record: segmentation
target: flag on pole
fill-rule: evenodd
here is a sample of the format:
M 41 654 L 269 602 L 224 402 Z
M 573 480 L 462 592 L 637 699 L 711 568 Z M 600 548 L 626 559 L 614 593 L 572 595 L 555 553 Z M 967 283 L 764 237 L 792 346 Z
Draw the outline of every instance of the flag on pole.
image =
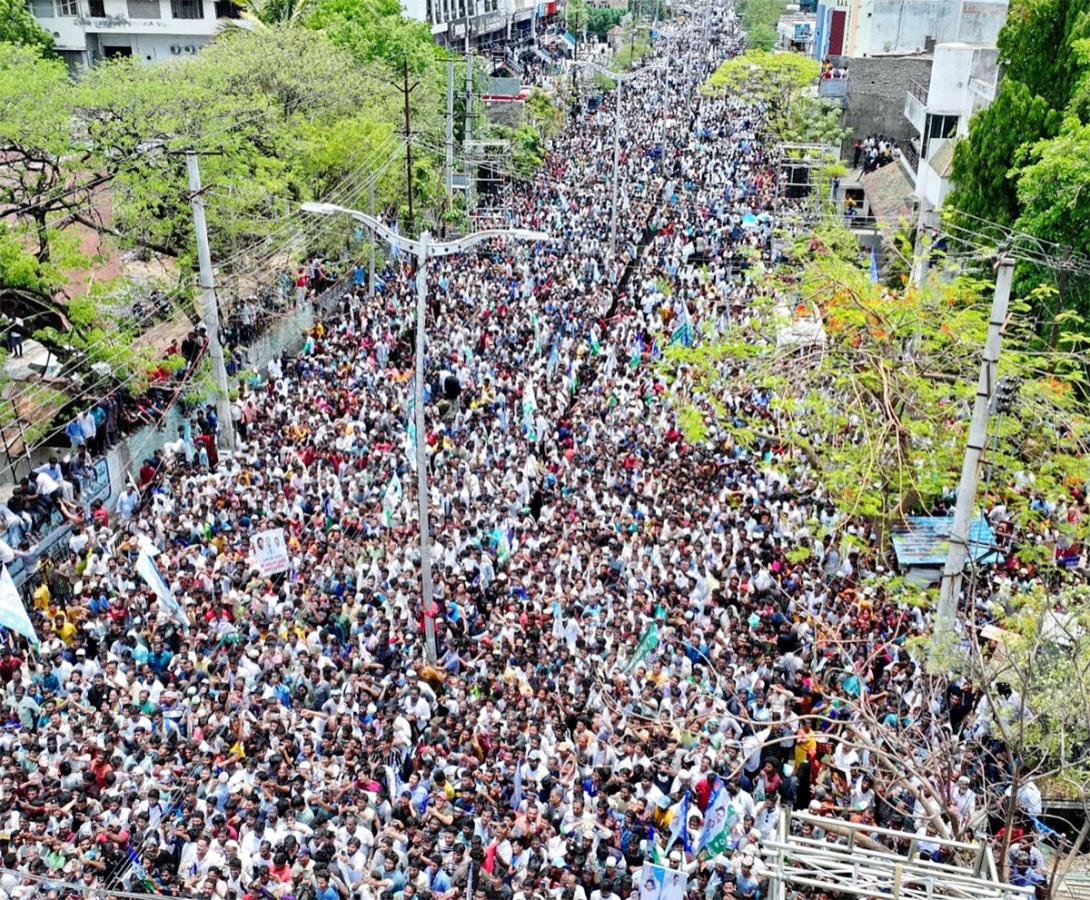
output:
M 737 816 L 728 794 L 724 789 L 722 782 L 717 779 L 716 786 L 709 800 L 704 816 L 704 822 L 697 848 L 697 853 L 707 850 L 709 856 L 715 856 L 727 851 L 730 832 L 736 820 Z
M 538 437 L 535 422 L 535 417 L 537 410 L 536 397 L 531 380 L 527 380 L 523 393 L 522 409 L 523 415 L 523 432 L 528 441 L 536 444 Z
M 678 319 L 678 324 L 672 334 L 669 343 L 672 344 L 679 343 L 686 347 L 691 347 L 694 340 L 694 329 L 692 320 L 690 316 L 686 302 L 682 299 L 681 307 Z
M 663 852 L 659 850 L 654 827 L 653 826 L 648 829 L 647 843 L 648 851 L 652 862 L 656 865 L 662 865 L 664 862 Z M 667 844 L 666 853 L 670 852 Z
M 28 639 L 36 647 L 40 642 L 32 623 L 27 613 L 17 588 L 6 566 L 0 566 L 0 625 Z
M 688 832 L 688 826 L 689 808 L 691 792 L 687 790 L 684 795 L 680 804 L 678 812 L 671 823 L 670 834 L 665 851 L 668 855 L 673 844 L 680 839 L 685 852 L 692 852 L 691 842 Z
M 395 470 L 385 490 L 382 501 L 382 505 L 385 523 L 387 527 L 391 526 L 396 511 L 401 504 L 403 493 L 402 486 L 398 475 Z
M 534 346 L 533 351 L 535 355 L 540 354 L 543 344 L 543 340 L 544 336 L 541 327 L 539 319 L 536 313 L 531 313 L 531 322 L 534 334 Z
M 503 562 L 510 557 L 512 551 L 511 544 L 512 529 L 508 526 L 502 526 L 497 528 L 495 533 L 497 550 L 497 561 Z
M 879 269 L 876 245 L 872 245 L 870 258 L 869 271 L 869 275 L 871 283 L 878 283 L 879 279 Z
M 547 366 L 547 374 L 552 375 L 559 363 L 559 353 L 557 344 L 554 340 L 549 356 Z
M 146 549 L 141 549 L 138 556 L 136 570 L 147 584 L 163 607 L 176 620 L 188 628 L 190 623 L 183 608 L 174 597 L 171 589 L 158 569 L 152 556 Z
M 516 760 L 513 794 L 511 800 L 512 807 L 517 811 L 521 805 L 523 800 L 522 765 L 521 761 Z
M 625 672 L 628 673 L 634 670 L 639 663 L 657 646 L 659 639 L 657 624 L 652 622 L 645 631 L 638 644 L 632 659 L 626 667 Z
M 406 404 L 407 434 L 407 442 L 406 453 L 411 470 L 416 472 L 416 434 L 417 436 L 415 417 L 415 373 L 410 379 Z
M 400 251 L 398 241 L 395 239 L 390 241 L 390 248 L 391 258 L 395 261 L 399 259 Z M 399 235 L 398 224 L 395 220 L 392 224 L 391 228 L 395 235 Z

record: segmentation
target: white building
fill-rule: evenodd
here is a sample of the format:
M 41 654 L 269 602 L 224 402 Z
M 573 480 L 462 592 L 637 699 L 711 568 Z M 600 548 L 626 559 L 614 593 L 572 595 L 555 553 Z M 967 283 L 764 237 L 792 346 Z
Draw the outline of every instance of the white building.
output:
M 101 59 L 133 56 L 149 63 L 195 53 L 222 27 L 222 20 L 239 18 L 238 8 L 229 0 L 29 0 L 28 6 L 38 23 L 54 37 L 56 48 L 73 68 L 86 67 Z
M 934 49 L 934 59 L 928 85 L 912 85 L 905 98 L 904 114 L 917 135 L 909 142 L 914 153 L 901 153 L 901 164 L 914 182 L 917 201 L 922 203 L 926 221 L 934 218 L 929 213 L 941 206 L 952 187 L 950 176 L 955 141 L 968 135 L 970 116 L 991 103 L 995 96 L 999 74 L 998 49 L 993 46 L 957 42 L 937 45 Z
M 980 44 L 994 44 L 1007 15 L 1008 0 L 819 0 L 813 53 L 819 60 L 828 56 L 866 57 L 892 54 L 897 55 L 923 52 L 940 43 L 961 42 Z
M 549 0 L 543 3 L 532 0 L 402 0 L 402 10 L 406 16 L 429 24 L 436 40 L 455 49 L 463 49 L 467 44 L 476 48 L 498 43 L 529 42 L 535 35 L 543 20 L 554 16 L 563 10 L 563 0 Z

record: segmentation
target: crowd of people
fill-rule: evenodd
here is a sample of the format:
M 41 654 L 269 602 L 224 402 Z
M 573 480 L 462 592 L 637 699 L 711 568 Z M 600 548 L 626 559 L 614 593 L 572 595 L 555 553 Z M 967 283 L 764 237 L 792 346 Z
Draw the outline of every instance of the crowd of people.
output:
M 861 140 L 856 140 L 853 145 L 853 168 L 862 168 L 864 173 L 872 172 L 894 161 L 897 150 L 895 143 L 892 139 L 880 134 L 873 134 Z
M 761 111 L 742 97 L 702 97 L 695 88 L 744 42 L 732 11 L 719 9 L 662 31 L 654 53 L 674 64 L 626 84 L 622 111 L 611 93 L 592 106 L 582 96 L 538 176 L 502 197 L 506 217 L 553 236 L 540 244 L 497 243 L 429 265 L 427 440 L 435 607 L 421 605 L 411 432 L 413 273 L 394 262 L 375 297 L 355 283 L 310 332 L 298 357 L 278 359 L 239 387 L 235 452 L 215 448 L 220 423 L 205 412 L 144 466 L 113 512 L 100 508 L 71 531 L 64 557 L 41 568 L 27 601 L 41 642 L 32 649 L 12 638 L 0 661 L 4 720 L 0 740 L 0 891 L 15 899 L 106 896 L 110 890 L 226 900 L 438 898 L 609 900 L 641 896 L 640 869 L 649 860 L 687 876 L 687 897 L 761 897 L 770 872 L 763 850 L 783 809 L 807 810 L 854 827 L 880 825 L 934 834 L 949 826 L 939 796 L 969 820 L 982 793 L 1004 775 L 965 758 L 932 766 L 927 745 L 899 783 L 881 773 L 889 748 L 861 746 L 850 700 L 866 692 L 882 697 L 879 716 L 912 716 L 978 747 L 988 739 L 988 718 L 970 692 L 929 697 L 902 641 L 927 623 L 866 586 L 879 557 L 821 540 L 812 523 L 838 524 L 820 490 L 778 475 L 773 442 L 728 452 L 685 442 L 658 361 L 671 343 L 693 343 L 700 328 L 747 313 L 749 264 L 769 251 L 778 211 L 774 150 L 761 142 Z M 608 252 L 612 128 L 621 115 L 621 232 L 616 255 Z M 255 537 L 274 528 L 285 534 L 289 570 L 263 577 Z M 770 397 L 741 381 L 725 406 L 748 413 L 769 408 Z M 844 842 L 844 830 L 801 825 L 803 838 Z M 438 658 L 428 662 L 421 634 L 433 622 Z M 921 840 L 918 851 L 943 859 L 943 849 Z

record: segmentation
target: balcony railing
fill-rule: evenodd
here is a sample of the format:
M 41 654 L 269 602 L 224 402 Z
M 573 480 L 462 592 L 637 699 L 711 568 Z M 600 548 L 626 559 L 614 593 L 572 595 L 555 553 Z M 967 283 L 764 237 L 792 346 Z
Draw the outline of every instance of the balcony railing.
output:
M 898 146 L 903 158 L 913 173 L 918 172 L 919 166 L 919 153 L 913 143 L 907 140 L 899 141 Z
M 910 82 L 909 93 L 921 102 L 925 106 L 927 105 L 929 89 L 928 86 L 914 80 Z

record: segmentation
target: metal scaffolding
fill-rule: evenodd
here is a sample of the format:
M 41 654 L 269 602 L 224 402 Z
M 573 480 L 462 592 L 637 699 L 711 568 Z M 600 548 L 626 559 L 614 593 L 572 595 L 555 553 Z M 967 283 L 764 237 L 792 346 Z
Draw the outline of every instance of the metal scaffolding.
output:
M 788 886 L 884 900 L 1031 900 L 1034 894 L 1033 888 L 1014 886 L 1000 881 L 989 842 L 968 843 L 821 817 L 782 809 L 775 838 L 766 842 L 764 851 L 770 872 L 770 900 L 786 900 Z M 836 833 L 847 840 L 835 842 L 792 834 L 794 821 Z M 923 844 L 948 851 L 952 860 L 964 860 L 966 864 L 940 863 L 920 858 L 920 849 Z

